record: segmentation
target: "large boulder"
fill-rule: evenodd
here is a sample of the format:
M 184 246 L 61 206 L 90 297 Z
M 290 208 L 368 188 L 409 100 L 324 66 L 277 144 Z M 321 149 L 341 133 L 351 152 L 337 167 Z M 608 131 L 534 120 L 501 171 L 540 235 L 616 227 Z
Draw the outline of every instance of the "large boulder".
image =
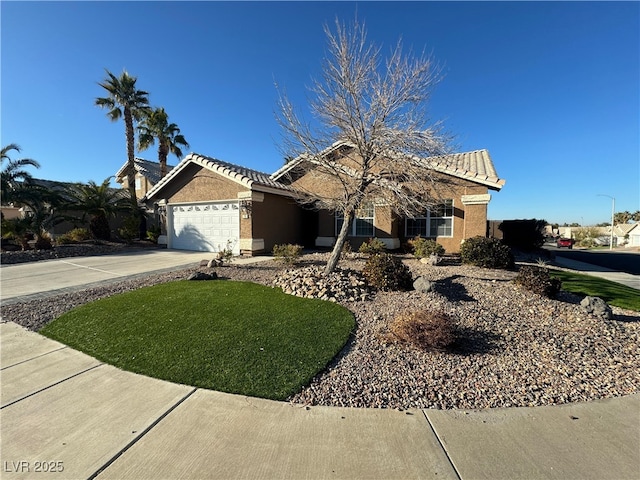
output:
M 580 303 L 580 304 L 586 313 L 599 317 L 603 319 L 608 320 L 612 318 L 612 309 L 605 301 L 598 297 L 586 296 Z
M 214 272 L 210 273 L 200 272 L 195 272 L 188 277 L 187 280 L 195 281 L 212 280 L 216 279 L 218 275 Z
M 432 289 L 432 283 L 424 277 L 420 276 L 413 282 L 413 286 L 415 290 L 422 293 L 426 293 L 431 291 Z

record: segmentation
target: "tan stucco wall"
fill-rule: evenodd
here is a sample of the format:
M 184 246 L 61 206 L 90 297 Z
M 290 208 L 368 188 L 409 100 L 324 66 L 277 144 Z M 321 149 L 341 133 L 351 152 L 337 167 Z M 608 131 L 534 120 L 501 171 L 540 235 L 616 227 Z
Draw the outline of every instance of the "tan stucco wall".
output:
M 205 168 L 192 164 L 187 167 L 181 172 L 180 179 L 176 178 L 166 188 L 159 192 L 158 197 L 168 199 L 169 203 L 191 202 L 219 200 L 234 200 L 238 198 L 238 193 L 242 191 L 248 191 L 247 188 L 231 180 L 226 179 L 215 173 Z
M 454 212 L 452 237 L 440 237 L 436 239 L 450 254 L 459 252 L 462 240 L 468 238 L 479 235 L 486 236 L 487 205 L 463 205 L 462 196 L 467 195 L 483 195 L 488 193 L 488 187 L 469 181 L 439 174 L 435 177 L 446 181 L 438 184 L 437 191 L 432 192 L 432 195 L 443 199 L 453 199 Z M 389 206 L 377 206 L 375 213 L 375 236 L 379 238 L 399 238 L 402 242 L 406 242 L 404 219 L 393 214 Z M 319 220 L 319 237 L 336 237 L 335 226 L 335 217 L 327 212 L 321 212 Z M 298 182 L 303 182 L 305 186 L 322 185 L 326 186 L 327 182 L 318 182 L 317 178 L 308 175 L 298 180 Z M 349 238 L 352 248 L 357 249 L 366 238 L 360 237 Z
M 260 238 L 264 240 L 264 251 L 268 253 L 273 250 L 274 245 L 288 243 L 295 243 L 300 244 L 302 237 L 302 209 L 293 199 L 272 194 L 265 193 L 263 202 L 252 202 L 252 232 L 253 238 Z

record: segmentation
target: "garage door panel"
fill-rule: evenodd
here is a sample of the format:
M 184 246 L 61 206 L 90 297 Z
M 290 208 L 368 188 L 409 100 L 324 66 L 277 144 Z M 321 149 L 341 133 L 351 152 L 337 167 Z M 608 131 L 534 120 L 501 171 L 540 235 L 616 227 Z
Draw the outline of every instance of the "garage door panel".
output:
M 239 254 L 239 208 L 237 203 L 226 202 L 217 204 L 181 205 L 170 206 L 173 216 L 169 230 L 172 239 L 171 248 L 198 251 L 219 251 L 227 247 L 227 242 L 230 240 L 234 254 Z

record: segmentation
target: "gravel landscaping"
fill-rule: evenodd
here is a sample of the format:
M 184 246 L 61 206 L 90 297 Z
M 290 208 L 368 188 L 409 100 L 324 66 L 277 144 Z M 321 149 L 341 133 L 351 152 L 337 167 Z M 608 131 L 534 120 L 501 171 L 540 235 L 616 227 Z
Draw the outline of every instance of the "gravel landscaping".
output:
M 579 304 L 581 297 L 563 292 L 554 301 L 523 290 L 512 282 L 516 272 L 483 269 L 455 264 L 430 266 L 409 257 L 403 257 L 415 277 L 423 275 L 434 284 L 431 292 L 380 292 L 366 296 L 367 300 L 344 296 L 337 300 L 355 313 L 357 329 L 338 358 L 304 390 L 289 400 L 298 404 L 406 409 L 411 408 L 465 409 L 560 404 L 626 395 L 640 392 L 640 313 L 613 307 L 614 319 L 606 321 L 587 314 Z M 202 268 L 192 268 L 65 294 L 34 301 L 3 306 L 2 321 L 14 321 L 34 331 L 76 305 L 140 287 L 185 278 Z M 383 337 L 389 322 L 400 312 L 420 309 L 441 310 L 455 320 L 460 340 L 452 352 L 424 351 L 408 345 L 384 343 Z M 219 277 L 273 285 L 277 278 L 280 283 L 287 269 L 274 261 L 245 265 L 232 265 L 216 268 Z M 324 253 L 303 256 L 302 266 L 308 267 L 320 264 L 327 258 Z M 358 271 L 364 266 L 364 258 L 354 255 L 339 266 Z

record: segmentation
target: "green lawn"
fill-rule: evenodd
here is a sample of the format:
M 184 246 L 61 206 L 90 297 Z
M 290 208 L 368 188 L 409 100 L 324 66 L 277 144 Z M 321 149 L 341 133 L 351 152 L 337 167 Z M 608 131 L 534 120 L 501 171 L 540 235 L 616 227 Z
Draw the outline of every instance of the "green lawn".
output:
M 636 289 L 617 283 L 593 276 L 573 273 L 557 270 L 551 270 L 551 276 L 558 278 L 562 281 L 562 289 L 566 291 L 587 296 L 596 296 L 601 298 L 612 305 L 631 310 L 640 311 L 640 292 Z
M 178 383 L 227 392 L 281 400 L 298 391 L 320 372 L 343 347 L 355 325 L 353 314 L 341 305 L 314 299 L 307 299 L 286 295 L 280 290 L 251 283 L 219 280 L 215 281 L 178 281 L 140 289 L 90 303 L 70 311 L 44 327 L 40 333 L 122 369 Z

